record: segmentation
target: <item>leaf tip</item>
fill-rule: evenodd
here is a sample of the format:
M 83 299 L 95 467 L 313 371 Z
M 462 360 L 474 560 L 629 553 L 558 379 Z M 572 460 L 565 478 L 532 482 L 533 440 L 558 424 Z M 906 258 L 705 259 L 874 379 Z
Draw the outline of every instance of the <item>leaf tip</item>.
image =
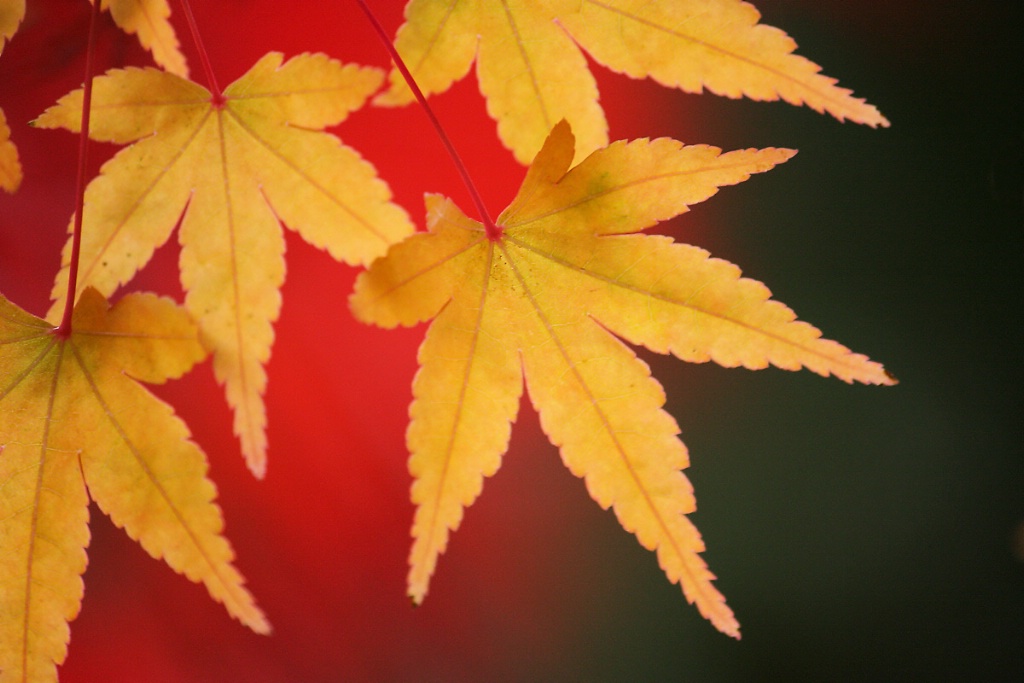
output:
M 273 634 L 273 626 L 260 610 L 257 615 L 246 624 L 252 631 L 260 635 L 269 636 Z
M 238 434 L 242 442 L 243 455 L 248 469 L 255 478 L 262 481 L 266 477 L 267 463 L 267 443 L 265 431 L 266 427 L 265 417 L 258 428 L 250 424 L 245 424 L 250 429 Z
M 414 570 L 410 572 L 407 584 L 407 596 L 413 608 L 419 608 L 423 603 L 428 591 L 430 576 L 429 573 L 426 578 L 418 578 L 413 575 Z
M 859 100 L 865 113 L 861 116 L 850 116 L 848 120 L 875 128 L 889 128 L 891 125 L 889 120 L 874 106 L 868 103 L 864 100 Z
M 755 173 L 765 172 L 774 168 L 774 167 L 787 162 L 798 154 L 798 150 L 789 148 L 775 147 L 769 147 L 758 150 L 754 149 L 748 151 L 760 155 L 761 163 L 754 170 Z
M 845 376 L 832 372 L 838 377 L 851 384 L 856 382 L 868 385 L 883 386 L 893 386 L 899 383 L 895 375 L 880 363 L 869 359 L 861 354 L 855 354 L 851 353 L 849 357 L 858 362 L 861 371 Z
M 707 610 L 705 605 L 698 604 L 698 610 L 705 618 L 709 620 L 718 631 L 728 636 L 737 640 L 741 640 L 740 625 L 733 612 L 725 602 L 723 597 Z

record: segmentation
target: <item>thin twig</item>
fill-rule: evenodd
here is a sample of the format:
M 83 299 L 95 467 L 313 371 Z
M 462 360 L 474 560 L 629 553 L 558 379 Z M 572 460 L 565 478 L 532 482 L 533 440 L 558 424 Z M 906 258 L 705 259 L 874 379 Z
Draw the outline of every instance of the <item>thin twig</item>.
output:
M 92 5 L 86 50 L 85 71 L 79 145 L 75 195 L 76 201 L 68 279 L 68 285 L 62 321 L 56 330 L 57 335 L 65 339 L 71 336 L 73 311 L 76 301 L 78 275 L 80 259 L 87 163 L 87 158 L 93 85 L 94 56 L 100 1 L 95 0 Z
M 495 242 L 501 238 L 502 230 L 491 217 L 468 171 L 447 134 L 428 103 L 426 98 L 383 28 L 364 0 L 356 0 L 371 24 L 430 121 L 457 169 L 481 217 L 488 238 Z

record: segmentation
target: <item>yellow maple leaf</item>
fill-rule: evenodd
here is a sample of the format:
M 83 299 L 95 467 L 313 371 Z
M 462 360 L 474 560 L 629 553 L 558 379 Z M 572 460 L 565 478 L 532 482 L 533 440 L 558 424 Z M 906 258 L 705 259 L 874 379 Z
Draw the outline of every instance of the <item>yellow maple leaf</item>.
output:
M 665 573 L 719 630 L 738 637 L 738 625 L 698 553 L 704 549 L 699 533 L 684 515 L 696 509 L 691 486 L 680 470 L 689 463 L 675 420 L 662 409 L 665 393 L 641 360 L 617 338 L 696 363 L 711 360 L 726 366 L 801 368 L 851 381 L 880 384 L 894 382 L 881 366 L 820 335 L 817 329 L 799 320 L 759 282 L 741 278 L 738 267 L 666 237 L 633 233 L 676 215 L 714 194 L 719 186 L 735 184 L 790 158 L 794 152 L 781 149 L 747 150 L 724 153 L 710 146 L 687 146 L 670 139 L 617 142 L 598 151 L 570 170 L 575 141 L 564 121 L 554 129 L 528 172 L 517 197 L 496 221 L 501 236 L 491 240 L 482 224 L 465 217 L 448 199 L 427 197 L 429 233 L 416 235 L 395 246 L 358 278 L 350 304 L 359 319 L 383 326 L 411 325 L 433 318 L 420 351 L 408 434 L 415 514 L 408 590 L 417 603 L 424 598 L 438 559 L 467 508 L 481 492 L 484 478 L 498 471 L 517 412 L 524 379 L 543 428 L 571 471 L 585 480 L 589 493 L 603 508 L 613 507 L 621 524 L 657 555 Z
M 237 619 L 262 634 L 270 627 L 232 564 L 233 550 L 222 535 L 223 521 L 207 471 L 206 455 L 190 440 L 187 428 L 168 406 L 144 389 L 136 380 L 154 384 L 181 376 L 206 355 L 190 316 L 171 301 L 148 294 L 129 294 L 111 308 L 93 288 L 84 291 L 73 314 L 73 334 L 63 339 L 50 324 L 25 312 L 0 295 L 0 608 L 0 681 L 56 681 L 56 667 L 66 656 L 69 626 L 80 609 L 88 540 L 88 505 L 90 498 L 150 554 L 206 588 Z
M 0 188 L 8 192 L 16 191 L 22 179 L 22 171 L 17 150 L 10 138 L 11 134 L 4 112 L 0 108 Z M 6 43 L 16 32 L 25 15 L 25 0 L 0 0 L 0 55 L 4 50 Z
M 166 0 L 102 0 L 101 9 L 109 10 L 114 21 L 125 33 L 137 35 L 140 44 L 152 53 L 155 62 L 169 72 L 187 79 L 189 73 L 186 60 L 181 50 L 175 32 L 169 20 L 170 8 Z
M 167 0 L 102 0 L 100 7 L 104 10 L 109 10 L 115 23 L 128 34 L 136 34 L 141 45 L 152 53 L 154 61 L 168 71 L 183 77 L 188 77 L 188 68 L 173 28 L 169 21 L 170 9 Z M 11 38 L 25 16 L 26 0 L 0 0 L 0 53 L 2 53 L 5 41 Z
M 10 139 L 11 132 L 2 109 L 0 109 L 0 187 L 8 192 L 16 191 L 22 179 L 22 171 L 17 149 Z
M 24 18 L 26 7 L 25 0 L 0 0 L 0 53 L 1 55 L 6 43 L 16 32 Z
M 259 477 L 265 472 L 266 450 L 264 392 L 266 384 L 264 365 L 269 358 L 285 269 L 282 222 L 308 242 L 351 264 L 367 263 L 414 229 L 404 211 L 390 201 L 390 192 L 370 164 L 332 135 L 317 130 L 340 122 L 380 86 L 381 71 L 342 64 L 319 54 L 300 55 L 282 64 L 282 54 L 269 53 L 223 93 L 223 104 L 212 101 L 210 92 L 194 83 L 155 69 L 117 69 L 95 80 L 91 138 L 120 143 L 137 142 L 108 161 L 86 190 L 79 292 L 91 285 L 107 296 L 136 273 L 169 237 L 180 217 L 181 279 L 187 293 L 185 302 L 213 353 L 215 373 L 235 411 L 234 427 L 250 469 Z M 68 94 L 36 120 L 35 125 L 79 130 L 81 90 Z M 60 313 L 67 286 L 70 239 L 52 293 L 51 321 Z
M 873 126 L 889 124 L 877 110 L 821 74 L 818 66 L 793 52 L 796 43 L 778 28 L 758 23 L 760 15 L 752 5 L 738 0 L 535 0 L 526 3 L 503 0 L 410 0 L 405 9 L 406 22 L 398 30 L 395 45 L 422 90 L 428 94 L 442 92 L 466 75 L 475 58 L 480 88 L 487 100 L 488 111 L 498 122 L 499 137 L 523 164 L 533 158 L 552 126 L 562 118 L 568 120 L 577 136 L 577 160 L 607 144 L 607 127 L 593 76 L 589 72 L 581 47 L 597 62 L 634 78 L 649 77 L 666 86 L 699 93 L 705 88 L 719 95 L 805 104 L 818 111 Z M 412 100 L 411 92 L 399 73 L 392 70 L 389 90 L 377 98 L 378 105 L 404 105 Z

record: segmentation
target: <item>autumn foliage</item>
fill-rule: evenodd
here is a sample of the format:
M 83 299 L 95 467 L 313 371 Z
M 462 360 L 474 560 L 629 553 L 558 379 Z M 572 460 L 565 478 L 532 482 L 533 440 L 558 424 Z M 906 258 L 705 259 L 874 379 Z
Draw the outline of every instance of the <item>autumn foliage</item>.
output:
M 235 413 L 235 429 L 251 471 L 262 477 L 266 466 L 265 412 L 262 397 L 267 383 L 263 365 L 269 357 L 285 271 L 282 221 L 309 242 L 351 265 L 366 264 L 413 229 L 404 211 L 389 201 L 391 194 L 368 163 L 321 128 L 339 123 L 381 85 L 379 70 L 343 65 L 322 55 L 302 55 L 284 63 L 281 54 L 270 53 L 222 93 L 223 104 L 214 104 L 209 90 L 167 72 L 151 69 L 118 70 L 96 79 L 93 105 L 97 118 L 89 133 L 95 139 L 122 144 L 136 142 L 109 161 L 87 191 L 78 291 L 91 286 L 107 297 L 133 277 L 180 222 L 181 268 L 187 308 L 203 329 L 204 342 L 213 354 L 215 372 Z M 39 117 L 34 125 L 79 131 L 82 91 L 75 91 Z M 51 318 L 56 321 L 64 305 L 71 254 L 69 244 L 53 288 Z
M 790 149 L 722 150 L 663 138 L 613 141 L 585 55 L 614 71 L 686 91 L 790 102 L 870 126 L 889 125 L 879 112 L 821 73 L 781 30 L 760 24 L 754 6 L 735 0 L 668 2 L 538 0 L 513 7 L 503 2 L 410 0 L 394 43 L 414 80 L 318 54 L 267 54 L 223 90 L 205 62 L 205 86 L 192 81 L 164 0 L 103 0 L 99 6 L 149 51 L 157 65 L 110 70 L 61 98 L 32 123 L 123 146 L 87 185 L 82 214 L 73 218 L 45 320 L 0 297 L 0 681 L 55 681 L 84 592 L 89 499 L 153 556 L 207 589 L 237 619 L 260 634 L 271 629 L 234 565 L 203 451 L 170 406 L 143 387 L 179 377 L 208 355 L 232 411 L 241 453 L 257 478 L 267 471 L 266 375 L 285 275 L 284 227 L 348 266 L 364 266 L 349 302 L 358 320 L 389 328 L 430 322 L 420 348 L 407 436 L 415 513 L 407 592 L 421 603 L 452 533 L 502 462 L 525 388 L 545 433 L 594 500 L 656 556 L 668 579 L 722 632 L 739 638 L 739 625 L 699 554 L 705 545 L 687 515 L 696 508 L 692 487 L 681 471 L 690 462 L 660 385 L 630 346 L 728 367 L 802 369 L 850 382 L 894 384 L 882 366 L 828 339 L 731 264 L 701 249 L 644 231 L 794 156 Z M 504 146 L 526 167 L 518 195 L 493 219 L 471 187 L 480 215 L 473 219 L 441 195 L 427 195 L 426 231 L 417 231 L 355 141 L 328 132 L 368 102 L 393 108 L 447 89 L 476 63 L 480 89 Z M 137 292 L 108 302 L 176 231 L 184 302 Z M 14 193 L 23 177 L 9 122 L 0 111 L 0 188 Z M 0 0 L 0 47 L 15 37 L 26 7 L 23 0 Z M 83 127 L 86 93 L 91 97 L 91 123 Z M 200 34 L 182 2 L 193 36 Z

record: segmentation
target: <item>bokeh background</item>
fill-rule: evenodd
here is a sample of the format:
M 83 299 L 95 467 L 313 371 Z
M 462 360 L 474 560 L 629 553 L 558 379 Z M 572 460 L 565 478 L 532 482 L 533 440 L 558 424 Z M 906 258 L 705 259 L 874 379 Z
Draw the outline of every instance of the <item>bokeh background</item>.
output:
M 529 407 L 524 405 L 505 464 L 467 515 L 442 561 L 425 604 L 414 611 L 403 594 L 410 507 L 403 436 L 420 329 L 388 333 L 358 325 L 345 305 L 355 272 L 289 235 L 288 276 L 269 378 L 270 464 L 266 481 L 254 481 L 242 465 L 223 400 L 206 364 L 159 393 L 174 403 L 208 454 L 240 567 L 276 629 L 270 638 L 253 635 L 229 619 L 205 592 L 151 559 L 94 509 L 86 594 L 61 681 L 316 683 L 332 681 L 790 681 L 1024 680 L 1024 460 L 1021 447 L 1021 268 L 1024 201 L 1024 76 L 1015 42 L 1024 29 L 1020 2 L 846 2 L 838 0 L 760 0 L 763 20 L 795 36 L 801 53 L 881 108 L 894 124 L 884 131 L 844 124 L 802 108 L 683 94 L 597 70 L 614 137 L 668 136 L 728 148 L 784 146 L 801 150 L 791 163 L 721 193 L 665 229 L 739 265 L 828 336 L 883 362 L 902 382 L 895 388 L 854 387 L 806 373 L 730 370 L 647 355 L 690 449 L 707 559 L 744 628 L 741 643 L 717 634 L 663 577 L 654 557 L 596 506 L 546 442 Z M 0 197 L 0 291 L 30 311 L 43 314 L 73 201 L 76 138 L 64 132 L 32 130 L 22 125 L 81 80 L 88 5 L 80 0 L 30 0 L 27 22 L 0 59 L 0 97 L 27 169 L 19 194 Z M 237 78 L 265 51 L 324 51 L 343 60 L 384 66 L 387 59 L 354 4 L 220 0 L 192 3 L 221 85 Z M 469 207 L 465 192 L 420 111 L 366 108 L 335 131 L 370 159 L 420 226 L 423 191 L 443 192 Z M 433 101 L 494 212 L 505 206 L 523 174 L 499 144 L 471 78 Z M 101 34 L 100 65 L 149 64 L 136 45 L 107 23 Z M 131 285 L 179 296 L 173 244 Z M 374 3 L 389 31 L 399 26 L 402 2 Z M 94 145 L 93 168 L 115 148 Z M 197 78 L 195 50 L 184 39 Z

